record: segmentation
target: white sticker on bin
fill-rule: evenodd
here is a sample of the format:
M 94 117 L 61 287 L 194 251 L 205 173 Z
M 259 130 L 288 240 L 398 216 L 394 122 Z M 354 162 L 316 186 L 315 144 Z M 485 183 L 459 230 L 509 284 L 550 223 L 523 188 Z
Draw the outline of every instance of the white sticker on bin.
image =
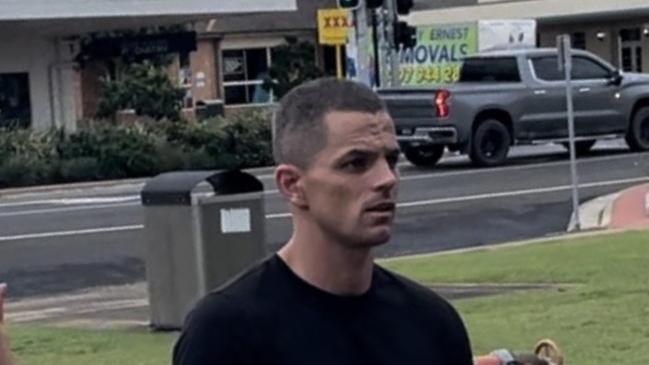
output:
M 233 209 L 221 209 L 220 213 L 221 219 L 221 229 L 222 233 L 234 233 L 249 232 L 251 231 L 250 214 L 250 209 L 246 208 L 237 208 Z

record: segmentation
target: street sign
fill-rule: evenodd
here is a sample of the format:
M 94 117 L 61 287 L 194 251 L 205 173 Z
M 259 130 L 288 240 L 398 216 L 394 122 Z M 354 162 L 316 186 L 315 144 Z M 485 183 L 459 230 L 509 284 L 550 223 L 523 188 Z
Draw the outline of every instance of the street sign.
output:
M 319 43 L 323 45 L 343 45 L 346 43 L 348 30 L 352 26 L 348 11 L 341 9 L 318 9 L 318 23 Z
M 568 68 L 572 68 L 572 60 L 571 56 L 569 56 L 571 48 L 571 41 L 569 35 L 564 34 L 557 36 L 558 61 L 558 69 L 560 72 L 564 72 L 566 67 Z
M 570 35 L 564 34 L 557 37 L 558 61 L 558 69 L 564 73 L 566 88 L 567 112 L 569 139 L 572 185 L 573 222 L 572 227 L 578 231 L 581 229 L 581 224 L 579 212 L 579 205 L 578 178 L 576 162 L 575 137 L 574 118 L 574 112 L 571 77 L 572 71 L 572 56 Z

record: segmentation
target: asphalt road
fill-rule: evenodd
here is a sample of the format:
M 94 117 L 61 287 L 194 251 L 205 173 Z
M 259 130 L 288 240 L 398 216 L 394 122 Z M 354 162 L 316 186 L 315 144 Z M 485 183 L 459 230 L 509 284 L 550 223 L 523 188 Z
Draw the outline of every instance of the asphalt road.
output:
M 568 155 L 560 146 L 518 147 L 506 165 L 498 168 L 474 169 L 464 157 L 447 156 L 436 168 L 423 169 L 404 163 L 400 164 L 401 178 L 398 213 L 394 235 L 390 243 L 378 249 L 378 256 L 389 256 L 436 251 L 554 235 L 565 231 L 571 215 L 570 175 Z M 142 261 L 143 213 L 138 194 L 142 184 L 130 183 L 105 188 L 67 189 L 56 191 L 5 196 L 0 199 L 0 280 L 11 282 L 13 297 L 20 297 L 56 293 L 102 285 L 115 285 L 135 282 L 144 279 L 144 265 Z M 582 202 L 649 180 L 649 154 L 629 153 L 618 141 L 600 144 L 592 155 L 579 161 L 580 198 Z M 267 242 L 269 250 L 277 250 L 289 236 L 291 227 L 285 204 L 276 193 L 269 170 L 258 170 L 257 174 L 265 184 Z

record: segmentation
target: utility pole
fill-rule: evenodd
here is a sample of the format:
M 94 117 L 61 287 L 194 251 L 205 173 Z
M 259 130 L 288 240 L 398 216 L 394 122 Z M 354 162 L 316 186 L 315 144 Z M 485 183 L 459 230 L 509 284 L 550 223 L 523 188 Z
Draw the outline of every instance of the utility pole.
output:
M 570 161 L 572 184 L 572 200 L 574 224 L 573 229 L 577 231 L 581 231 L 581 221 L 579 211 L 579 193 L 578 188 L 579 184 L 576 160 L 575 140 L 574 113 L 571 76 L 572 64 L 571 40 L 569 35 L 565 34 L 557 37 L 558 59 L 559 63 L 558 65 L 559 71 L 563 71 L 566 84 L 566 95 L 568 123 L 569 139 Z
M 353 11 L 355 20 L 354 22 L 356 29 L 357 61 L 358 80 L 367 85 L 371 85 L 370 68 L 371 67 L 368 53 L 370 44 L 368 28 L 367 10 L 365 0 L 361 0 L 358 8 Z
M 389 87 L 399 87 L 399 63 L 398 59 L 399 51 L 399 45 L 395 43 L 395 32 L 394 25 L 398 19 L 396 1 L 398 0 L 384 0 L 385 12 L 385 33 L 387 40 L 386 49 L 387 47 L 387 62 L 383 64 L 389 64 Z

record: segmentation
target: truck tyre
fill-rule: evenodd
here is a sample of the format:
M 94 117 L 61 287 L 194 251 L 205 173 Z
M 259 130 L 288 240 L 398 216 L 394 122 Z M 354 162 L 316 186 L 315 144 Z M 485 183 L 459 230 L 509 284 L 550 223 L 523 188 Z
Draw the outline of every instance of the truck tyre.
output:
M 626 142 L 632 151 L 649 151 L 649 107 L 642 107 L 635 113 L 631 122 L 630 127 L 625 137 Z
M 470 158 L 474 165 L 481 166 L 492 166 L 499 165 L 505 162 L 510 147 L 511 137 L 507 127 L 501 122 L 495 119 L 488 119 L 481 122 L 475 130 L 471 143 Z
M 417 166 L 428 167 L 432 167 L 440 160 L 443 155 L 445 149 L 445 145 L 429 145 L 427 146 L 409 147 L 404 150 L 404 154 L 407 160 L 413 164 Z
M 575 144 L 576 155 L 581 156 L 587 155 L 595 144 L 597 140 L 587 140 L 583 141 L 576 141 Z M 570 147 L 569 143 L 563 141 L 562 145 L 565 149 L 569 151 Z

